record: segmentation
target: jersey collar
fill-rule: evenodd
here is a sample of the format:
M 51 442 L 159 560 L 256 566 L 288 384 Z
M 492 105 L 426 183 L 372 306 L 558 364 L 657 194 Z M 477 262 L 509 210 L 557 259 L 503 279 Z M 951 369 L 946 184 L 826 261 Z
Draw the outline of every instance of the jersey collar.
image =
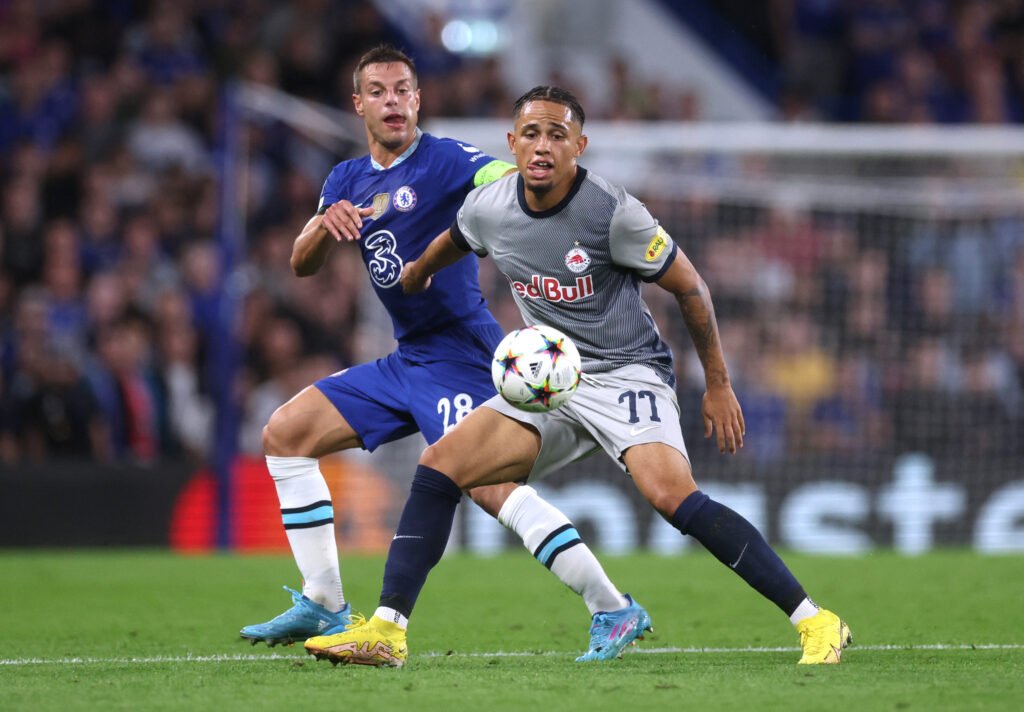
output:
M 391 165 L 386 168 L 370 157 L 371 165 L 374 170 L 382 171 L 393 168 L 401 163 L 414 153 L 420 142 L 423 133 L 421 129 L 417 126 L 415 138 L 411 145 L 399 156 L 395 160 Z
M 525 185 L 524 180 L 521 174 L 517 174 L 517 194 L 518 202 L 523 212 L 530 217 L 535 218 L 545 218 L 550 217 L 560 212 L 573 198 L 579 190 L 586 176 L 587 170 L 578 165 L 573 184 L 566 196 L 553 207 L 540 211 L 533 210 L 528 207 L 525 196 Z

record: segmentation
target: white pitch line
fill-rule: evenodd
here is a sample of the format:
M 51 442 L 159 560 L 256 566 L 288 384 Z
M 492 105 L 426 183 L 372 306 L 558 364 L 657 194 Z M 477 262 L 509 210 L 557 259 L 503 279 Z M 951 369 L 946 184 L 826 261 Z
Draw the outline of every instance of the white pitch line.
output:
M 270 653 L 266 654 L 200 655 L 105 658 L 76 657 L 51 659 L 41 658 L 22 658 L 0 659 L 0 666 L 63 665 L 130 664 L 197 663 L 210 663 L 295 660 L 309 659 L 300 653 L 292 654 Z M 855 653 L 859 651 L 962 651 L 985 650 L 1024 650 L 1024 644 L 923 644 L 909 645 L 889 644 L 885 645 L 854 645 L 852 649 Z M 793 646 L 774 647 L 684 647 L 638 648 L 630 650 L 629 654 L 716 654 L 798 652 L 800 648 Z M 430 658 L 441 657 L 461 657 L 478 658 L 568 656 L 574 653 L 552 651 L 530 652 L 497 651 L 493 652 L 445 653 L 439 652 L 419 653 L 418 657 Z

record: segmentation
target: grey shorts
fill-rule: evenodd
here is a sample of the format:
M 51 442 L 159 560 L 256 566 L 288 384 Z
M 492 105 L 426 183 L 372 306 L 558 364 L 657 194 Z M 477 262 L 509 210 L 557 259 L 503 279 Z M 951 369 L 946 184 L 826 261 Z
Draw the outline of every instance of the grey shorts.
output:
M 663 382 L 652 369 L 641 365 L 631 365 L 593 376 L 584 374 L 577 391 L 567 404 L 549 413 L 531 413 L 520 410 L 509 404 L 499 395 L 481 404 L 518 421 L 533 426 L 540 434 L 542 441 L 540 452 L 528 477 L 530 481 L 540 479 L 570 463 L 603 449 L 625 470 L 621 454 L 631 446 L 647 443 L 663 443 L 677 449 L 684 457 L 688 457 L 680 426 L 680 412 L 675 390 Z

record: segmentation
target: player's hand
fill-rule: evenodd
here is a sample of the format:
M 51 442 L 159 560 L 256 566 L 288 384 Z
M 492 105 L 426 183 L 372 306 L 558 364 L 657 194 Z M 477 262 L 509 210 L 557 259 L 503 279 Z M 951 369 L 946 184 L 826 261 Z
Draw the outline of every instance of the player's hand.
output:
M 405 264 L 403 271 L 400 277 L 400 284 L 405 294 L 415 294 L 426 290 L 431 285 L 432 277 L 428 275 L 425 280 L 420 276 L 416 260 Z
M 371 216 L 374 211 L 373 206 L 366 206 L 362 208 L 356 208 L 350 201 L 343 199 L 328 207 L 323 216 L 321 224 L 337 241 L 354 241 L 360 238 L 360 230 L 363 226 L 362 218 Z
M 704 423 L 705 437 L 710 438 L 713 432 L 717 434 L 719 451 L 734 453 L 743 446 L 743 437 L 745 433 L 745 423 L 741 409 L 732 387 L 727 384 L 709 387 L 703 396 L 702 411 Z

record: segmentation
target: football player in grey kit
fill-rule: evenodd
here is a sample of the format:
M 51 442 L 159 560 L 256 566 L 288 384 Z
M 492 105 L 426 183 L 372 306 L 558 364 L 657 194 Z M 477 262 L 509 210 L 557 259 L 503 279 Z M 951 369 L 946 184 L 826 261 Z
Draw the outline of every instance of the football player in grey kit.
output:
M 397 652 L 405 662 L 407 619 L 429 571 L 443 552 L 460 492 L 484 484 L 538 479 L 601 448 L 628 473 L 649 503 L 681 532 L 694 538 L 788 616 L 800 635 L 803 664 L 837 663 L 851 638 L 848 626 L 833 613 L 817 606 L 762 536 L 745 518 L 699 491 L 693 478 L 680 427 L 671 353 L 641 296 L 640 281 L 655 283 L 675 297 L 705 372 L 706 390 L 701 408 L 707 437 L 715 433 L 720 451 L 734 452 L 743 445 L 744 419 L 729 379 L 708 288 L 686 256 L 637 199 L 576 164 L 587 145 L 582 107 L 572 94 L 556 87 L 536 87 L 516 101 L 508 141 L 519 171 L 470 193 L 451 228 L 434 240 L 420 259 L 406 265 L 401 284 L 408 293 L 429 288 L 431 275 L 470 252 L 491 257 L 508 280 L 525 322 L 552 325 L 574 340 L 583 359 L 583 379 L 575 396 L 557 411 L 537 414 L 520 411 L 495 395 L 422 454 L 414 486 L 389 553 L 379 607 L 372 618 L 342 634 L 307 640 L 308 651 L 335 661 L 393 664 L 384 653 L 378 660 L 350 659 L 369 650 Z

